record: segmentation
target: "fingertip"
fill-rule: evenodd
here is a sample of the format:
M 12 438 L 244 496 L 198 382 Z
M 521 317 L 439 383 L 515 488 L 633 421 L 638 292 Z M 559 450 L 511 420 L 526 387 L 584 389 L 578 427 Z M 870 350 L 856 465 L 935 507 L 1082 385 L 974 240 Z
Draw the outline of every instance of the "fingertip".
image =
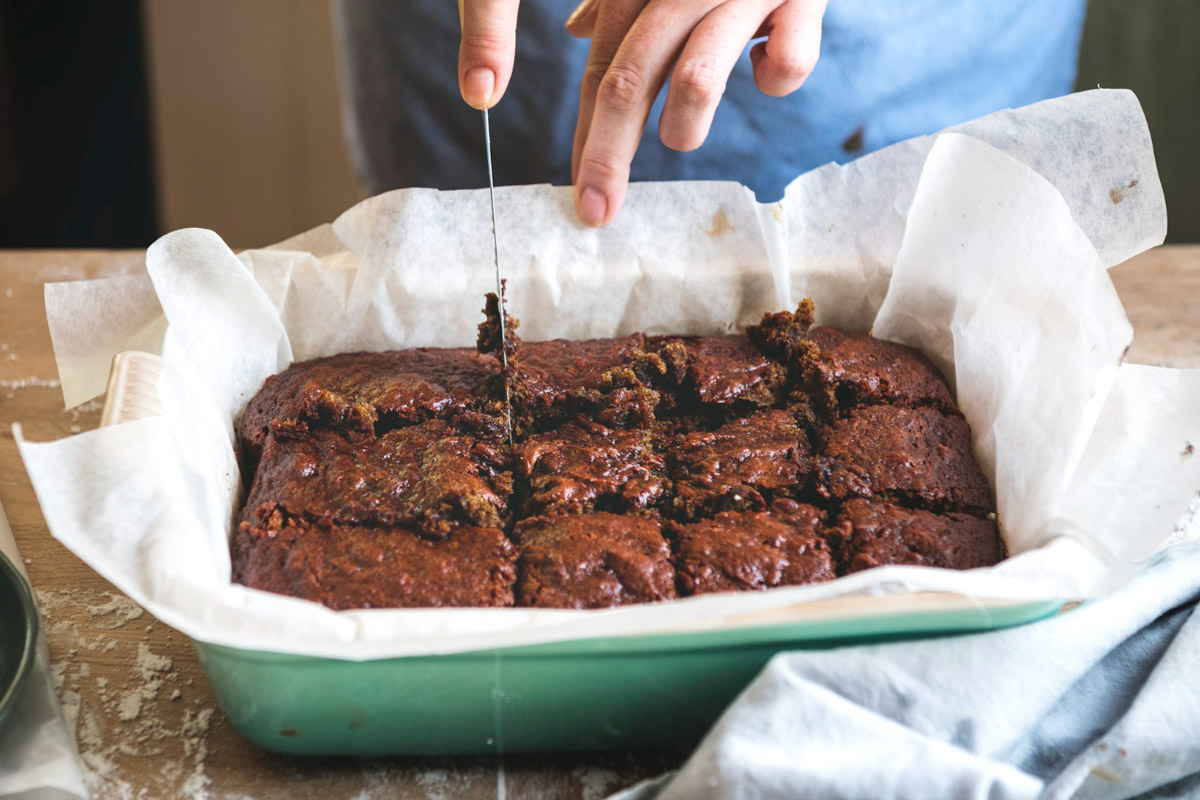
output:
M 461 85 L 461 92 L 464 100 L 473 107 L 480 110 L 488 108 L 494 104 L 493 98 L 495 94 L 496 82 L 496 74 L 491 68 L 483 66 L 471 67 L 464 75 Z
M 591 227 L 602 227 L 608 222 L 609 204 L 607 197 L 599 190 L 590 186 L 585 186 L 578 191 L 576 197 L 577 214 L 583 223 Z
M 584 0 L 572 13 L 565 22 L 564 27 L 570 35 L 579 38 L 590 38 L 594 32 L 599 10 L 599 3 L 594 0 Z

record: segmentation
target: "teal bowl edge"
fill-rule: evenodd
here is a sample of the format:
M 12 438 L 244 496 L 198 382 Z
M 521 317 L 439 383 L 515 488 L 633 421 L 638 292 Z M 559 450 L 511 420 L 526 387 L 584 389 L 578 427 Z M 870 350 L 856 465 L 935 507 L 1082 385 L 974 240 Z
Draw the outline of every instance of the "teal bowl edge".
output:
M 793 649 L 815 649 L 979 632 L 1034 622 L 1059 612 L 1062 601 L 1046 600 L 987 608 L 960 608 L 823 620 L 729 630 L 597 638 L 448 654 L 352 661 L 236 648 L 192 640 L 225 715 L 241 734 L 263 748 L 286 754 L 375 756 L 392 755 L 452 755 L 693 746 L 774 654 Z
M 9 596 L 3 600 L 15 600 L 19 616 L 20 632 L 11 638 L 8 629 L 0 632 L 6 638 L 0 644 L 5 651 L 0 658 L 0 679 L 6 682 L 0 688 L 0 730 L 4 727 L 34 663 L 39 621 L 30 585 L 18 569 L 7 557 L 0 553 L 0 592 Z M 14 666 L 12 656 L 19 650 Z

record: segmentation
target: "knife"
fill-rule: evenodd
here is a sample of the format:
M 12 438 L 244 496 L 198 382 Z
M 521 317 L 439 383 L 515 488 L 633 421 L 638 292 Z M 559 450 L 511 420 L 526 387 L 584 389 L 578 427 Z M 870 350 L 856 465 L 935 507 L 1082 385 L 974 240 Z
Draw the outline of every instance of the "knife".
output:
M 509 382 L 509 367 L 507 355 L 507 341 L 505 301 L 499 261 L 498 235 L 496 221 L 496 212 L 489 118 L 487 109 L 482 109 L 486 153 L 493 240 L 496 292 L 498 308 L 500 339 L 500 350 L 505 397 L 506 424 L 509 444 L 513 445 L 512 409 Z

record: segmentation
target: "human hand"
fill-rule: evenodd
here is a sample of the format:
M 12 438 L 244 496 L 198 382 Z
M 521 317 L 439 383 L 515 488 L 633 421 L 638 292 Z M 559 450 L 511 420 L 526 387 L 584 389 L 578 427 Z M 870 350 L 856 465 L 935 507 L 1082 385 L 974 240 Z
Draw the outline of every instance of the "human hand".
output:
M 462 26 L 458 71 L 460 91 L 466 103 L 478 109 L 491 108 L 502 97 L 511 77 L 515 53 L 515 33 L 519 0 L 459 0 L 459 13 Z
M 818 59 L 825 0 L 585 0 L 567 22 L 568 33 L 592 40 L 588 64 L 583 79 L 572 166 L 577 212 L 584 224 L 603 227 L 613 219 L 625 198 L 631 163 L 655 99 L 670 76 L 666 102 L 659 120 L 659 137 L 665 146 L 682 151 L 697 149 L 705 139 L 728 78 L 749 39 L 767 37 L 750 52 L 756 86 L 767 95 L 782 97 L 800 88 Z

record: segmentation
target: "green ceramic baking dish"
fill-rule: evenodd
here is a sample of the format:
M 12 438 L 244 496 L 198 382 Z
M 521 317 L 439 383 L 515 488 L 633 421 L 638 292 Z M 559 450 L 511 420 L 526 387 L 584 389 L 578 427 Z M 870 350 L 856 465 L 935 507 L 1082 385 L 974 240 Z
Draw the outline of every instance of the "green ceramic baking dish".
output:
M 735 627 L 667 634 L 601 638 L 443 655 L 351 661 L 239 649 L 194 640 L 194 644 L 224 713 L 243 735 L 266 749 L 293 754 L 328 755 L 430 755 L 664 747 L 693 744 L 774 654 L 788 649 L 827 647 L 887 639 L 954 634 L 1016 625 L 1049 616 L 1059 610 L 1060 602 L 983 600 L 945 593 L 833 598 L 755 615 Z M 154 386 L 162 364 L 156 355 L 123 352 L 115 359 L 101 424 L 114 424 L 161 413 Z
M 267 749 L 293 754 L 460 754 L 660 747 L 694 744 L 775 652 L 798 648 L 835 646 L 875 640 L 951 634 L 1017 625 L 1055 614 L 1059 602 L 980 602 L 953 595 L 927 594 L 823 601 L 809 618 L 797 623 L 701 633 L 605 638 L 446 655 L 355 662 L 243 650 L 199 642 L 193 642 L 226 716 L 243 735 Z

